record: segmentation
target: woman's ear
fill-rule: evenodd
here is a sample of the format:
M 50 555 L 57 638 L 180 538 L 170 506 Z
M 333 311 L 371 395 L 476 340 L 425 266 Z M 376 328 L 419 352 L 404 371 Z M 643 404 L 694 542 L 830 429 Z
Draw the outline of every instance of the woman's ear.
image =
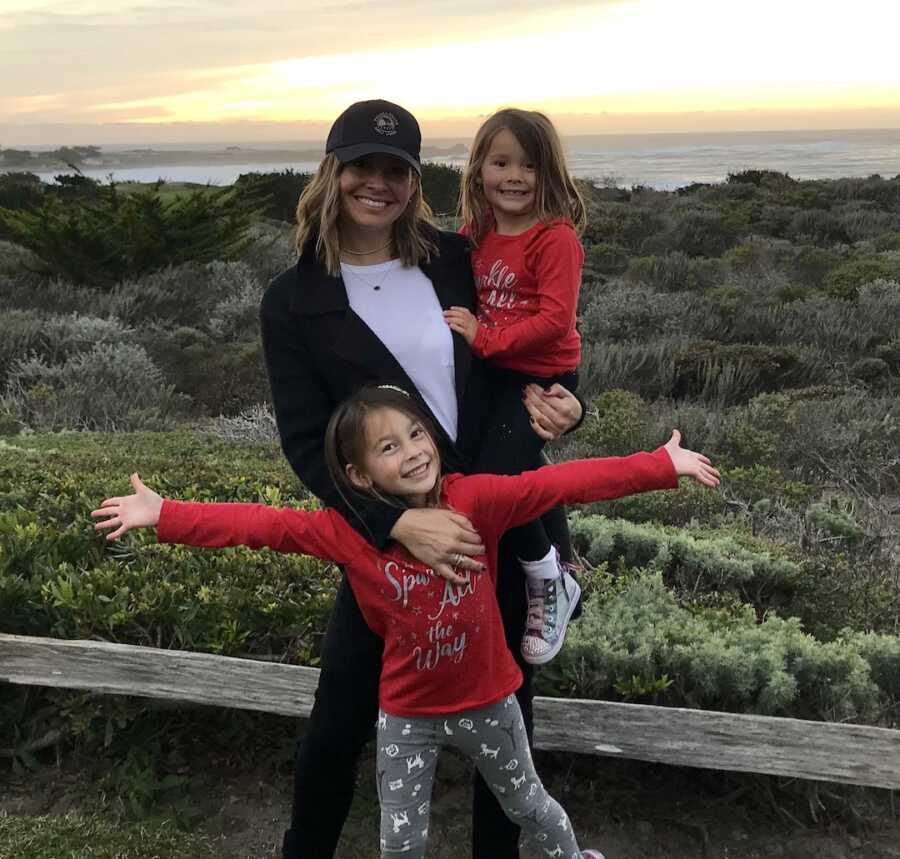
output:
M 346 464 L 346 473 L 350 482 L 356 489 L 369 490 L 373 487 L 373 481 L 367 475 L 362 472 L 353 464 Z

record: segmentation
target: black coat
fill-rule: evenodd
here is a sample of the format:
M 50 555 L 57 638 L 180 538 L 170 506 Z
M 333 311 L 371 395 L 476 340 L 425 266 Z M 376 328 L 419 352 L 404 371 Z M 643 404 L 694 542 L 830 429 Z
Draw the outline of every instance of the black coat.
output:
M 282 448 L 293 469 L 306 486 L 325 503 L 349 514 L 328 474 L 324 453 L 324 431 L 333 410 L 341 401 L 367 383 L 393 383 L 410 392 L 433 421 L 445 470 L 464 470 L 477 443 L 485 401 L 483 369 L 460 334 L 453 333 L 456 390 L 459 414 L 457 444 L 448 438 L 400 364 L 350 306 L 343 280 L 324 273 L 311 247 L 306 248 L 297 265 L 275 278 L 265 293 L 260 308 L 263 348 Z M 432 283 L 442 308 L 461 305 L 475 312 L 475 290 L 466 238 L 455 233 L 434 231 L 439 253 L 419 266 Z M 365 522 L 364 534 L 382 547 L 402 510 L 375 501 L 357 508 Z

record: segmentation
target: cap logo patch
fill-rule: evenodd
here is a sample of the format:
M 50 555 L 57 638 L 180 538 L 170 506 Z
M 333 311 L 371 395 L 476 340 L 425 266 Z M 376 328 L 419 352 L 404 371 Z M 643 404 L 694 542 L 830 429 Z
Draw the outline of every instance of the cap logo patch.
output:
M 396 135 L 399 121 L 393 113 L 387 112 L 381 112 L 374 119 L 374 130 L 378 133 L 387 136 Z

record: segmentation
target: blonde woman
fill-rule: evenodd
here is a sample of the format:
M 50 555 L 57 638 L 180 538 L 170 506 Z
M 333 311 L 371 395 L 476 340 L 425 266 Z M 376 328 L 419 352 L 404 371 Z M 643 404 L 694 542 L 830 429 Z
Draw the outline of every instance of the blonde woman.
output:
M 335 406 L 367 383 L 393 384 L 407 391 L 435 424 L 438 449 L 447 468 L 465 471 L 478 452 L 481 424 L 489 407 L 482 369 L 463 337 L 446 326 L 442 312 L 454 306 L 475 310 L 475 293 L 466 238 L 434 228 L 421 192 L 420 129 L 413 115 L 394 103 L 379 100 L 354 103 L 336 119 L 327 138 L 325 157 L 300 199 L 297 210 L 299 263 L 272 281 L 260 306 L 263 343 L 282 448 L 293 469 L 307 487 L 327 504 L 338 508 L 371 544 L 379 549 L 394 539 L 443 577 L 459 582 L 458 572 L 481 571 L 473 557 L 484 553 L 485 545 L 466 517 L 445 509 L 405 509 L 377 499 L 348 508 L 329 477 L 324 448 L 325 429 Z M 340 587 L 322 649 L 320 681 L 315 704 L 298 751 L 292 821 L 284 841 L 284 859 L 331 859 L 352 799 L 357 759 L 375 724 L 383 642 L 367 626 L 346 578 Z M 509 822 L 484 782 L 475 778 L 473 856 L 479 859 L 515 859 L 519 829 Z M 526 397 L 535 432 L 545 439 L 557 436 L 581 420 L 582 404 L 560 385 L 546 390 L 533 386 Z M 498 594 L 507 640 L 517 654 L 527 612 L 519 565 L 501 549 Z M 529 734 L 531 730 L 531 669 L 522 662 L 524 681 L 517 694 Z M 545 521 L 555 542 L 567 550 L 569 539 L 559 507 Z

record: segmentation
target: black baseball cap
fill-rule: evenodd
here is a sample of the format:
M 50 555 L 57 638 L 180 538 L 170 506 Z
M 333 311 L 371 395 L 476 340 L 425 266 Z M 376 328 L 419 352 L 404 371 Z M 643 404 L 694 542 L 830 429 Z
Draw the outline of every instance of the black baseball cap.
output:
M 342 163 L 347 163 L 363 156 L 381 152 L 402 159 L 421 174 L 420 150 L 421 144 L 421 132 L 417 121 L 411 113 L 398 105 L 384 100 L 369 100 L 352 104 L 336 119 L 329 133 L 326 144 L 326 153 L 332 153 Z

